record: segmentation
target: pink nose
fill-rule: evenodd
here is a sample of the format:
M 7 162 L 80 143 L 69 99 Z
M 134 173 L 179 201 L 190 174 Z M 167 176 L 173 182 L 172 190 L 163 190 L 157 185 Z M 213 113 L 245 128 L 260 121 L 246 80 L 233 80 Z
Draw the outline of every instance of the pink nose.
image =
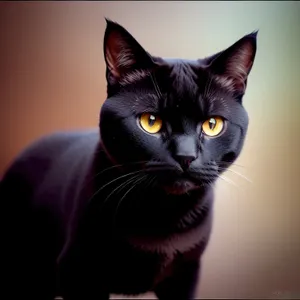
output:
M 195 156 L 185 156 L 177 155 L 176 158 L 177 162 L 178 161 L 182 168 L 184 170 L 188 169 L 190 165 L 196 158 Z

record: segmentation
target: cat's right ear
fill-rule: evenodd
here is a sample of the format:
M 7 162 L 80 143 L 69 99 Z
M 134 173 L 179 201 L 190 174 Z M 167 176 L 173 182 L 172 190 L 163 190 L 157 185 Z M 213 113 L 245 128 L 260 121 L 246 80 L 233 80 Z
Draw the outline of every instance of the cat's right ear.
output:
M 146 76 L 154 65 L 152 58 L 124 27 L 106 18 L 107 25 L 104 37 L 104 56 L 106 64 L 106 68 L 107 84 L 112 85 L 126 81 L 126 77 L 134 75 L 136 77 L 138 73 L 140 77 Z

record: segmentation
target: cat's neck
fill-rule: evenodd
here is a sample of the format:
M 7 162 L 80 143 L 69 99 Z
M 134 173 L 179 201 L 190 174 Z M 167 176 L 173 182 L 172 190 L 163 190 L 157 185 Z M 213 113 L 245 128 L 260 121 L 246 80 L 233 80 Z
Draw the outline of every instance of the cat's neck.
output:
M 185 252 L 202 243 L 206 244 L 211 228 L 212 223 L 213 201 L 213 191 L 210 189 L 188 196 L 171 196 L 163 198 L 154 198 L 152 203 L 144 201 L 136 211 L 128 210 L 129 214 L 132 213 L 131 217 L 127 218 L 123 215 L 125 218 L 120 220 L 118 228 L 122 230 L 120 235 L 127 240 L 132 246 L 145 251 L 163 253 L 169 256 L 175 255 L 178 252 Z

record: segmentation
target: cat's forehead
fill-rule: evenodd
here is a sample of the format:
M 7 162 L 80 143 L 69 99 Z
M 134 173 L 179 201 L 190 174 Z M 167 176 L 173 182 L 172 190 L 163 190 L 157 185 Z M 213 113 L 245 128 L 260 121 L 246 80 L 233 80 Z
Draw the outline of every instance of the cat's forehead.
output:
M 222 112 L 222 114 L 229 112 L 228 99 L 226 98 L 231 98 L 227 91 L 219 87 L 213 77 L 199 60 L 193 60 L 170 58 L 165 59 L 165 65 L 162 70 L 164 74 L 159 83 L 166 96 L 166 100 L 165 104 L 167 109 L 176 109 L 180 108 L 180 111 L 183 115 L 198 114 L 196 115 Z
M 169 58 L 164 59 L 166 66 L 164 70 L 165 75 L 161 83 L 164 89 L 171 97 L 180 101 L 184 99 L 191 99 L 195 98 L 198 92 L 199 88 L 199 80 L 198 67 L 196 61 L 183 59 Z

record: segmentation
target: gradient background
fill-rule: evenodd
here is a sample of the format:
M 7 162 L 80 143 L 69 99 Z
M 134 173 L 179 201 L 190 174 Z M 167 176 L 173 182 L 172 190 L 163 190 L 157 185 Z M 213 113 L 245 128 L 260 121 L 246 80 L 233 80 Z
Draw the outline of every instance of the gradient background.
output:
M 35 139 L 52 131 L 92 127 L 97 126 L 99 109 L 106 96 L 105 68 L 102 49 L 102 44 L 105 27 L 104 15 L 126 27 L 149 52 L 160 56 L 194 58 L 210 55 L 229 46 L 245 34 L 259 28 L 257 57 L 249 79 L 244 103 L 250 117 L 250 128 L 243 152 L 237 163 L 243 166 L 231 168 L 251 179 L 249 183 L 233 172 L 227 172 L 225 176 L 236 184 L 220 181 L 217 186 L 214 227 L 211 242 L 204 256 L 204 266 L 199 296 L 207 298 L 223 297 L 284 298 L 300 298 L 300 194 L 299 190 L 300 150 L 299 92 L 300 86 L 300 2 L 83 2 L 0 2 L 0 9 L 0 168 L 0 176 L 18 152 Z

